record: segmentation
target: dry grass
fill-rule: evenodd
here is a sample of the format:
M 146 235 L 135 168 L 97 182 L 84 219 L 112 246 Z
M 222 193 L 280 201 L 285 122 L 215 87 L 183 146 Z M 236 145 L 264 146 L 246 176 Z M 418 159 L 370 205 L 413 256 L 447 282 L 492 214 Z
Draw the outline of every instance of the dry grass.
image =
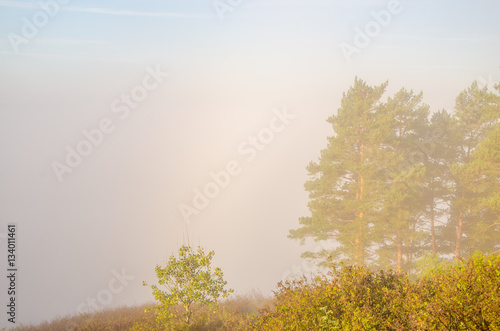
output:
M 155 330 L 166 329 L 156 323 L 154 312 L 144 312 L 146 305 L 135 307 L 121 307 L 114 309 L 105 310 L 90 314 L 62 317 L 49 322 L 44 322 L 38 325 L 19 326 L 10 330 L 17 331 L 89 331 L 100 330 L 107 331 L 130 330 Z M 247 329 L 252 316 L 258 313 L 258 309 L 265 307 L 270 305 L 272 300 L 265 297 L 259 293 L 254 292 L 249 295 L 241 295 L 221 302 L 219 311 L 214 313 L 205 307 L 201 307 L 197 312 L 191 330 L 243 330 Z M 182 329 L 180 322 L 172 329 Z
M 86 314 L 74 316 L 70 316 L 59 318 L 49 322 L 44 322 L 38 325 L 19 326 L 11 330 L 16 331 L 55 331 L 100 330 L 129 330 L 135 323 L 143 321 L 154 321 L 154 314 L 144 312 L 145 305 L 139 307 L 121 307 L 114 309 L 100 311 L 92 314 Z

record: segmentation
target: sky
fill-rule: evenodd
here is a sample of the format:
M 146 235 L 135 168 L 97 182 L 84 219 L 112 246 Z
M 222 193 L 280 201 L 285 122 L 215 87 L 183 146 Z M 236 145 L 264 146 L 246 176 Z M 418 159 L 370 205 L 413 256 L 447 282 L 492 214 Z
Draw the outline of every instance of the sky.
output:
M 215 251 L 214 264 L 222 269 L 229 286 L 241 295 L 255 290 L 269 296 L 279 281 L 292 275 L 311 271 L 311 266 L 299 257 L 304 250 L 335 246 L 335 242 L 301 244 L 287 238 L 289 230 L 299 227 L 298 218 L 309 215 L 304 184 L 307 179 L 306 164 L 317 159 L 332 131 L 326 119 L 338 110 L 343 93 L 352 85 L 356 76 L 375 86 L 389 80 L 386 98 L 403 88 L 424 93 L 424 101 L 434 111 L 444 109 L 452 111 L 456 96 L 476 79 L 483 85 L 500 81 L 500 2 L 493 0 L 382 0 L 169 0 L 44 0 L 38 1 L 0 0 L 0 266 L 7 275 L 7 225 L 16 223 L 16 323 L 33 323 L 95 309 L 152 302 L 151 292 L 141 281 L 155 282 L 154 266 L 163 264 L 185 242 Z M 0 293 L 4 308 L 9 299 L 7 277 L 0 278 Z M 12 326 L 3 312 L 0 327 Z

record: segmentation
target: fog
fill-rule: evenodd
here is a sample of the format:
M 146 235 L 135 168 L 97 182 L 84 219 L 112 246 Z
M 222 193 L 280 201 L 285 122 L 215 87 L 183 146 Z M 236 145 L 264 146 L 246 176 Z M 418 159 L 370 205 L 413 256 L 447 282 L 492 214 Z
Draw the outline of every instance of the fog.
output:
M 451 112 L 457 95 L 475 80 L 482 84 L 499 82 L 500 34 L 499 3 L 493 0 L 471 1 L 402 1 L 244 0 L 223 12 L 210 1 L 93 1 L 40 1 L 54 5 L 45 11 L 37 1 L 4 1 L 0 1 L 0 214 L 1 266 L 7 274 L 7 224 L 17 223 L 17 323 L 35 323 L 74 313 L 115 283 L 111 298 L 98 301 L 101 308 L 141 304 L 153 301 L 149 288 L 141 286 L 143 281 L 154 282 L 154 267 L 165 262 L 185 242 L 215 251 L 214 264 L 222 269 L 229 286 L 241 295 L 255 289 L 268 296 L 279 281 L 293 273 L 309 271 L 299 254 L 320 244 L 311 242 L 305 246 L 287 238 L 289 230 L 299 227 L 298 218 L 309 215 L 308 197 L 303 185 L 307 179 L 306 164 L 317 159 L 333 131 L 326 119 L 338 110 L 342 96 L 359 76 L 373 86 L 389 79 L 388 96 L 404 87 L 422 93 L 432 112 L 445 108 Z M 371 31 L 365 46 L 357 43 L 357 33 L 375 23 L 380 29 Z M 26 24 L 47 11 L 53 13 L 29 34 Z M 2 304 L 7 304 L 7 277 L 0 281 Z M 393 13 L 379 24 L 373 13 L 389 12 Z M 3 313 L 0 327 L 12 326 Z M 357 50 L 347 54 L 343 44 L 349 44 Z

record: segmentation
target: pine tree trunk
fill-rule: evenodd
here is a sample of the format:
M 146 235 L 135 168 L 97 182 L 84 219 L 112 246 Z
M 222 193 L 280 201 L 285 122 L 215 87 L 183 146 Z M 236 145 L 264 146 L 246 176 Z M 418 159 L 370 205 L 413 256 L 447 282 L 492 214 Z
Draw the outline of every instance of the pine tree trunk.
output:
M 402 271 L 403 263 L 403 247 L 402 240 L 401 229 L 398 229 L 397 232 L 397 267 L 399 271 Z
M 359 212 L 360 224 L 358 231 L 356 241 L 356 258 L 355 265 L 363 265 L 365 262 L 364 232 L 365 228 L 364 211 Z M 360 202 L 363 200 L 364 180 L 364 176 L 361 172 L 360 179 L 359 200 Z M 364 162 L 364 139 L 362 136 L 360 155 L 360 160 L 362 165 Z M 362 134 L 364 134 L 364 129 L 363 127 Z
M 356 252 L 355 259 L 355 265 L 363 265 L 364 263 L 365 258 L 364 253 L 364 222 L 363 217 L 364 215 L 362 211 L 360 214 L 360 225 L 356 236 L 355 245 Z
M 461 243 L 463 228 L 463 223 L 464 215 L 463 211 L 461 211 L 459 216 L 459 220 L 457 230 L 456 246 L 455 255 L 455 259 L 458 260 L 460 259 L 461 255 Z
M 464 214 L 465 214 L 461 206 L 462 211 L 460 211 L 457 229 L 456 247 L 455 254 L 455 259 L 458 260 L 461 258 L 461 245 L 463 229 L 464 218 Z M 465 196 L 465 192 L 463 188 L 462 190 L 462 195 L 461 199 L 463 203 Z
M 435 218 L 434 203 L 434 199 L 433 197 L 431 202 L 430 209 L 430 219 L 431 233 L 432 253 L 435 257 L 437 254 L 436 236 L 435 231 Z
M 408 268 L 406 271 L 410 274 L 411 274 L 414 255 L 415 249 L 414 244 L 414 240 L 411 236 L 410 239 L 409 249 L 408 253 L 406 255 L 406 260 L 408 263 Z M 413 233 L 416 233 L 416 224 L 414 221 L 412 229 Z

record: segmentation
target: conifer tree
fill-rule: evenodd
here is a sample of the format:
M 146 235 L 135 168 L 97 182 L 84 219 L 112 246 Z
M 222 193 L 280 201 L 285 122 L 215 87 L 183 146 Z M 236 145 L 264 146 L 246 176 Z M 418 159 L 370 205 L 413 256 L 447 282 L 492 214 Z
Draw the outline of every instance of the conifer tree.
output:
M 348 260 L 357 265 L 372 263 L 379 267 L 389 266 L 411 272 L 417 259 L 430 251 L 434 260 L 443 254 L 452 254 L 459 260 L 466 250 L 500 251 L 500 97 L 474 83 L 457 97 L 453 116 L 443 110 L 433 114 L 429 121 L 429 107 L 422 103 L 422 93 L 418 94 L 402 89 L 385 103 L 380 102 L 388 83 L 370 87 L 357 77 L 352 87 L 344 93 L 337 114 L 327 119 L 335 132 L 328 140 L 327 147 L 322 151 L 318 162 L 311 162 L 307 167 L 309 178 L 305 185 L 310 200 L 308 206 L 312 216 L 299 218 L 300 228 L 290 231 L 290 238 L 305 241 L 308 237 L 317 240 L 335 239 L 339 245 L 334 251 L 305 252 L 302 257 L 326 261 L 327 256 Z M 500 84 L 494 87 L 500 92 Z
M 476 200 L 474 192 L 475 178 L 471 168 L 474 152 L 500 117 L 500 112 L 498 100 L 498 96 L 488 91 L 487 87 L 480 89 L 475 81 L 469 88 L 461 92 L 456 100 L 455 111 L 449 144 L 456 152 L 455 162 L 449 167 L 453 179 L 454 189 L 453 196 L 451 200 L 451 217 L 448 227 L 448 233 L 455 232 L 454 249 L 455 259 L 460 259 L 466 249 L 474 249 L 474 247 L 467 244 L 474 228 L 474 223 L 479 222 L 480 215 L 474 211 Z
M 433 114 L 427 129 L 425 138 L 420 147 L 424 161 L 425 171 L 423 194 L 425 206 L 423 212 L 429 234 L 428 239 L 429 250 L 435 259 L 442 250 L 441 245 L 442 225 L 447 221 L 447 217 L 449 210 L 449 202 L 451 191 L 451 179 L 448 165 L 453 162 L 455 155 L 455 151 L 448 146 L 448 138 L 450 134 L 451 116 L 448 112 L 442 110 Z
M 340 246 L 333 252 L 322 251 L 318 253 L 307 252 L 302 255 L 307 258 L 324 258 L 326 254 L 347 259 L 359 265 L 369 262 L 373 257 L 369 255 L 372 244 L 371 230 L 378 219 L 382 190 L 380 163 L 382 158 L 380 146 L 385 139 L 386 129 L 381 124 L 379 109 L 381 104 L 380 100 L 387 86 L 387 82 L 377 86 L 369 86 L 360 79 L 356 78 L 353 86 L 344 94 L 338 112 L 327 120 L 332 126 L 335 134 L 328 138 L 327 148 L 322 151 L 318 162 L 311 162 L 307 167 L 309 178 L 304 187 L 309 193 L 310 202 L 308 206 L 312 216 L 299 218 L 301 228 L 290 231 L 289 238 L 304 240 L 309 237 L 317 240 L 336 239 Z
M 422 103 L 423 93 L 416 95 L 411 91 L 402 89 L 393 97 L 388 99 L 382 110 L 386 120 L 378 124 L 389 129 L 389 133 L 386 137 L 385 145 L 380 149 L 384 156 L 380 161 L 379 166 L 386 169 L 386 173 L 392 174 L 385 184 L 384 194 L 381 198 L 383 202 L 383 207 L 379 214 L 380 220 L 374 230 L 378 235 L 379 246 L 377 250 L 380 266 L 395 266 L 400 270 L 409 270 L 416 255 L 421 251 L 420 247 L 424 237 L 421 212 L 424 207 L 424 202 L 422 194 L 425 172 L 423 156 L 418 147 L 423 143 L 429 115 L 429 107 Z
M 474 204 L 472 208 L 472 212 L 476 217 L 477 221 L 471 224 L 468 234 L 468 244 L 475 249 L 485 252 L 499 252 L 500 246 L 500 125 L 497 124 L 495 127 L 481 143 L 473 153 L 471 162 L 468 167 L 474 183 L 472 193 L 474 196 Z

